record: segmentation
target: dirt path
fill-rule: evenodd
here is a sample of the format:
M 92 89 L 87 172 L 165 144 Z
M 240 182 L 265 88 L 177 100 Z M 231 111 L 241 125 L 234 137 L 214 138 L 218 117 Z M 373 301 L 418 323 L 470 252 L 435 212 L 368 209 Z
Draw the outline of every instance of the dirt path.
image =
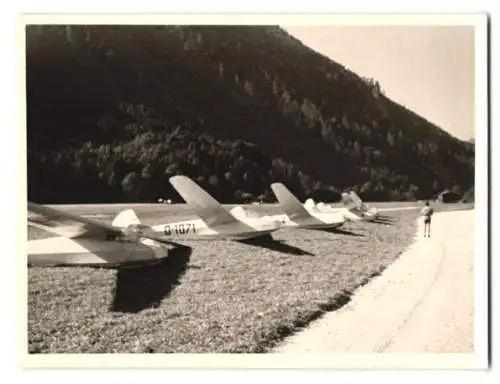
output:
M 313 352 L 317 353 L 350 352 L 360 353 L 379 352 L 459 352 L 472 353 L 474 346 L 474 271 L 473 267 L 474 249 L 474 210 L 437 213 L 433 218 L 431 238 L 423 238 L 423 224 L 419 223 L 418 239 L 399 259 L 380 276 L 360 289 L 353 297 L 351 302 L 338 311 L 329 313 L 303 331 L 287 339 L 275 352 L 282 353 Z

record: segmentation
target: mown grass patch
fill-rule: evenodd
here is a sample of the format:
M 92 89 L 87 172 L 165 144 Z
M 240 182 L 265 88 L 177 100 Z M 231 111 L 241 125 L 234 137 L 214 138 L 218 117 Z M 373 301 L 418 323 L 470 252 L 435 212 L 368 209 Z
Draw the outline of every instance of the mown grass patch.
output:
M 282 230 L 272 234 L 275 241 L 264 244 L 243 244 L 236 242 L 185 242 L 186 246 L 176 250 L 162 263 L 149 267 L 112 270 L 89 268 L 29 268 L 28 325 L 29 352 L 37 353 L 83 352 L 87 353 L 112 352 L 136 353 L 173 352 L 266 352 L 286 336 L 328 311 L 345 304 L 354 290 L 391 264 L 414 239 L 418 210 L 387 213 L 395 219 L 388 224 L 363 223 L 370 231 L 348 224 L 343 234 L 309 230 Z

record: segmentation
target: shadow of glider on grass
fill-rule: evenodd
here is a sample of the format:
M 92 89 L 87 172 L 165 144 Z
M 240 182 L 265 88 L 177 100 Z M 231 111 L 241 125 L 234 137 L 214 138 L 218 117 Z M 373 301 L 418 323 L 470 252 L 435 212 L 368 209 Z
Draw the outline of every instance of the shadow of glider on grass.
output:
M 125 264 L 140 264 L 156 262 L 168 256 L 168 246 L 179 246 L 173 239 L 221 239 L 244 240 L 270 234 L 281 227 L 281 223 L 267 216 L 261 217 L 248 217 L 242 213 L 242 207 L 236 207 L 230 213 L 207 193 L 186 176 L 176 176 L 169 179 L 172 184 L 186 200 L 196 208 L 199 219 L 181 221 L 149 226 L 141 224 L 133 209 L 124 210 L 117 215 L 111 224 L 72 214 L 28 201 L 28 211 L 37 215 L 28 217 L 28 225 L 56 234 L 58 237 L 28 241 L 28 264 L 34 266 L 78 265 L 115 267 Z

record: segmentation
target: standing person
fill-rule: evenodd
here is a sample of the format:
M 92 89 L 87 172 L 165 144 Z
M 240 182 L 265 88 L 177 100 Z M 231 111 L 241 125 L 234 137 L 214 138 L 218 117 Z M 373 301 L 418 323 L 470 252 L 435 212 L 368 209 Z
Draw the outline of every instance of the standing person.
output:
M 426 203 L 421 212 L 421 214 L 424 218 L 424 237 L 430 237 L 431 219 L 431 218 L 433 214 L 433 208 L 430 207 L 429 201 L 426 201 Z

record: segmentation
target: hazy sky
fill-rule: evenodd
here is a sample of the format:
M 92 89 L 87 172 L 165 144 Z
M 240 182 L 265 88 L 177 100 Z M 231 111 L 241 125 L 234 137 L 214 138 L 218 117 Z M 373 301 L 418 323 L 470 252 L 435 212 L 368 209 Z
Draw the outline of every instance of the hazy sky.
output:
M 284 27 L 286 30 L 311 48 L 327 56 L 361 76 L 376 78 L 388 97 L 401 104 L 454 135 L 462 139 L 474 137 L 475 108 L 474 103 L 475 74 L 474 63 L 474 27 L 460 26 L 447 26 L 435 27 L 431 26 L 371 27 L 347 26 L 331 27 L 327 26 L 297 27 Z

